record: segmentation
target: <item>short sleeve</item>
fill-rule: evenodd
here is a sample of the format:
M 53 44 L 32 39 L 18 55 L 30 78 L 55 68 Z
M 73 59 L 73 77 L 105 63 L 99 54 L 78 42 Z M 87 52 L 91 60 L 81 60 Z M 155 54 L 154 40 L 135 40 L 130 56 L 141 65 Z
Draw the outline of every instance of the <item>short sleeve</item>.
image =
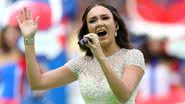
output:
M 78 62 L 79 64 L 79 58 L 74 58 L 76 59 L 72 59 L 68 61 L 65 65 L 65 66 L 69 67 L 70 70 L 75 73 L 75 74 L 78 78 L 79 72 L 79 68 L 80 70 L 79 66 Z
M 126 57 L 124 57 L 125 63 L 125 65 L 135 65 L 143 69 L 144 71 L 145 67 L 145 63 L 143 54 L 140 50 L 136 49 L 132 49 L 130 50 L 126 53 Z

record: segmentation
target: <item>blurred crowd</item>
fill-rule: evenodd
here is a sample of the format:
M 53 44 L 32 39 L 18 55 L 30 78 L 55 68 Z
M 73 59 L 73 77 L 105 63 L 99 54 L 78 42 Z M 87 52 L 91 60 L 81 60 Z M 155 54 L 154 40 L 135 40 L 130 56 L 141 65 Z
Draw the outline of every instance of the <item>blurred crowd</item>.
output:
M 185 54 L 185 52 L 179 51 L 180 55 L 176 55 L 172 54 L 169 48 L 169 43 L 172 41 L 167 37 L 158 37 L 150 36 L 150 33 L 135 33 L 129 30 L 130 26 L 131 17 L 128 15 L 127 0 L 105 0 L 116 7 L 121 14 L 122 18 L 124 19 L 129 31 L 130 35 L 130 39 L 132 44 L 134 48 L 140 49 L 144 54 L 146 65 L 145 74 L 142 80 L 139 94 L 138 95 L 136 103 L 139 104 L 181 104 L 185 103 L 185 58 L 180 54 Z M 63 91 L 58 93 L 66 93 L 65 96 L 59 95 L 60 99 L 54 99 L 50 100 L 50 96 L 58 96 L 56 92 L 62 90 L 50 91 L 32 91 L 30 90 L 26 75 L 26 71 L 24 55 L 24 50 L 21 46 L 21 34 L 19 29 L 16 25 L 9 23 L 3 24 L 3 22 L 0 22 L 0 41 L 0 104 L 58 104 L 57 101 L 65 101 L 65 98 L 69 100 L 60 104 L 78 104 L 76 103 L 82 104 L 78 87 L 78 84 L 72 84 L 67 87 L 67 91 L 65 87 L 64 89 L 68 92 Z M 61 23 L 65 32 L 56 34 L 61 34 L 59 40 L 59 44 L 62 44 L 62 48 L 65 48 L 66 61 L 72 58 L 76 57 L 81 54 L 77 42 L 77 34 L 78 30 L 81 25 L 81 19 L 82 13 L 88 4 L 96 0 L 60 0 L 74 9 L 69 9 L 65 12 L 66 14 L 59 22 Z M 64 58 L 57 54 L 57 58 L 54 58 L 54 62 L 48 61 L 53 56 L 50 55 L 49 59 L 45 59 L 39 52 L 38 59 L 43 73 L 46 71 L 61 65 L 60 61 L 56 61 L 56 59 L 63 60 Z M 148 1 L 158 1 L 159 6 L 165 3 L 167 4 L 173 3 L 180 0 L 161 0 L 167 2 L 160 2 L 160 0 L 150 0 Z M 16 2 L 21 1 L 35 1 L 33 0 L 3 0 L 9 6 Z M 45 29 L 43 33 L 53 34 L 49 29 Z M 177 51 L 182 50 L 182 42 L 179 48 L 175 48 Z M 185 41 L 185 33 L 179 40 Z M 40 2 L 47 2 L 50 0 L 40 0 Z M 146 0 L 134 0 L 143 2 Z M 50 66 L 54 64 L 58 64 L 53 67 Z M 72 6 L 69 4 L 74 3 Z M 3 16 L 2 13 L 0 16 Z M 40 31 L 43 32 L 43 30 Z

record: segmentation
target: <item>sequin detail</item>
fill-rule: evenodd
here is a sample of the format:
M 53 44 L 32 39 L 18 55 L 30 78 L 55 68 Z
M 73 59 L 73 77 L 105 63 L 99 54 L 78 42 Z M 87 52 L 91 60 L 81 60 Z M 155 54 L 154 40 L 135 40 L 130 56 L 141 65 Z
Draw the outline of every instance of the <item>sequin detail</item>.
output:
M 86 104 L 123 104 L 118 101 L 116 97 L 113 93 L 110 87 L 102 70 L 98 62 L 95 58 L 92 58 L 92 59 L 87 56 L 82 56 L 71 60 L 64 65 L 67 65 L 70 69 L 70 70 L 76 74 L 79 81 L 80 89 L 82 97 L 83 97 Z M 125 48 L 122 49 L 111 56 L 107 57 L 106 58 L 113 70 L 117 75 L 120 79 L 122 77 L 124 70 L 124 66 L 129 64 L 134 65 L 136 65 L 144 70 L 145 66 L 143 55 L 140 50 L 134 49 L 124 49 Z M 138 88 L 138 86 L 133 93 L 131 97 L 125 104 L 135 104 L 135 98 L 137 94 Z

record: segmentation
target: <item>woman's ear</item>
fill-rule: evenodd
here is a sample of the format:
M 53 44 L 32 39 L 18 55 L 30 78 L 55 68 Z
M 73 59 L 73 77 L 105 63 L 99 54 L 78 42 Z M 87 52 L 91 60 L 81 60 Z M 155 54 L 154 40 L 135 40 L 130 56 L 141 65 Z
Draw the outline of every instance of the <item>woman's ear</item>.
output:
M 120 30 L 119 29 L 119 26 L 117 22 L 116 24 L 116 31 Z
M 120 30 L 119 29 L 119 25 L 116 21 L 115 24 L 116 31 Z

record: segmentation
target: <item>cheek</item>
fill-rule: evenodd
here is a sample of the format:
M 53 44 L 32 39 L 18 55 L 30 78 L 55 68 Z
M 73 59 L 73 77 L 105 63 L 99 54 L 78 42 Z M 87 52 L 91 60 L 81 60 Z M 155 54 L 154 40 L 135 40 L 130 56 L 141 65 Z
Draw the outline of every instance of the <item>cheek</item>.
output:
M 94 24 L 87 24 L 88 31 L 91 32 L 95 32 L 95 29 L 96 25 Z
M 5 38 L 5 40 L 9 43 L 13 44 L 17 42 L 16 41 L 18 38 L 19 37 L 15 34 L 8 34 Z
M 112 24 L 110 27 L 109 25 L 108 32 L 110 36 L 111 34 L 111 37 L 115 35 L 116 30 L 114 26 Z
M 116 25 L 114 24 L 115 25 L 111 25 L 112 27 L 112 29 L 115 33 L 116 31 Z
M 110 23 L 109 21 L 107 25 L 108 27 L 111 32 L 115 32 L 116 30 L 116 24 L 115 23 L 111 21 Z

